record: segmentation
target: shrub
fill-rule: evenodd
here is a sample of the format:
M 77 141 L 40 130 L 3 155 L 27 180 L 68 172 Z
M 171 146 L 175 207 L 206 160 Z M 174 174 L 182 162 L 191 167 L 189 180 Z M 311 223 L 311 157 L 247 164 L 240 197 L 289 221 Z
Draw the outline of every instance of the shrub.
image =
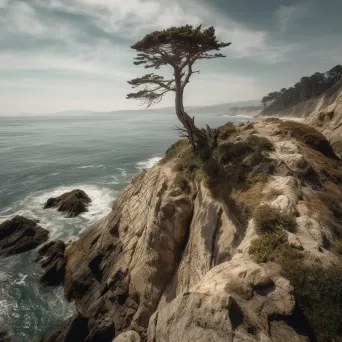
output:
M 265 137 L 261 137 L 253 134 L 246 139 L 247 144 L 250 145 L 253 150 L 268 151 L 272 151 L 274 150 L 274 146 L 272 142 L 266 138 Z
M 280 211 L 270 206 L 265 204 L 260 206 L 256 208 L 253 214 L 254 221 L 256 230 L 259 235 L 275 231 L 279 229 L 285 229 L 292 232 L 295 231 L 296 225 L 296 221 L 292 216 L 288 215 L 281 214 Z
M 325 268 L 318 266 L 308 268 L 301 264 L 285 274 L 289 279 L 294 288 L 294 294 L 296 302 L 301 312 L 307 319 L 313 331 L 318 342 L 324 342 L 341 341 L 342 325 L 342 270 L 340 266 L 332 266 Z
M 277 254 L 277 250 L 281 248 L 285 244 L 287 243 L 287 236 L 286 232 L 282 229 L 278 228 L 270 232 L 264 233 L 262 237 L 253 240 L 249 248 L 249 253 L 252 257 L 255 262 L 260 263 L 264 263 L 268 261 L 272 261 Z
M 187 139 L 180 139 L 169 148 L 166 152 L 165 156 L 162 160 L 161 162 L 164 163 L 176 157 L 185 147 L 189 146 L 189 143 Z
M 337 240 L 337 242 L 336 240 L 332 246 L 331 245 L 331 250 L 332 252 L 340 257 L 342 257 L 342 240 Z
M 240 141 L 221 144 L 218 148 L 216 153 L 219 163 L 226 164 L 230 162 L 240 162 L 250 167 L 254 166 L 258 164 L 266 159 L 265 152 L 268 152 L 274 149 L 272 142 L 265 138 L 254 135 L 250 135 L 245 141 Z
M 218 140 L 227 140 L 229 136 L 233 133 L 237 132 L 238 130 L 236 126 L 231 122 L 229 122 L 219 128 L 219 133 Z

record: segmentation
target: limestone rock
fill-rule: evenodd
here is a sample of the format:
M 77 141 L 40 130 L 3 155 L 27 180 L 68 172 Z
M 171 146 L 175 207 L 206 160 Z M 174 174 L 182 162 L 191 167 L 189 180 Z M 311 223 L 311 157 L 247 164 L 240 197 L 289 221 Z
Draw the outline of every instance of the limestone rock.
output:
M 78 189 L 65 193 L 58 197 L 54 198 L 49 198 L 45 204 L 44 209 L 57 207 L 59 211 L 67 213 L 67 217 L 75 217 L 84 212 L 88 211 L 88 206 L 91 200 L 84 191 Z
M 122 333 L 116 337 L 113 341 L 114 342 L 140 342 L 141 340 L 141 339 L 138 333 L 134 331 L 129 331 Z
M 49 232 L 41 227 L 34 221 L 21 216 L 16 216 L 12 219 L 4 222 L 0 225 L 0 256 L 7 256 L 22 253 L 33 249 L 47 240 Z

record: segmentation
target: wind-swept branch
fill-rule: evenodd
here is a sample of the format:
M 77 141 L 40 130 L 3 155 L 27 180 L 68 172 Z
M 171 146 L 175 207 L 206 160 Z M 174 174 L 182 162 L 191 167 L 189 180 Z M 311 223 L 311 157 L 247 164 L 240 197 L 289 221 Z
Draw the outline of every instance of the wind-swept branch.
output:
M 166 80 L 161 76 L 153 74 L 148 74 L 141 77 L 136 78 L 127 82 L 132 86 L 133 90 L 135 88 L 144 87 L 144 89 L 127 95 L 127 99 L 138 99 L 142 100 L 144 104 L 148 107 L 155 103 L 159 103 L 167 92 L 176 91 L 174 86 L 175 80 Z

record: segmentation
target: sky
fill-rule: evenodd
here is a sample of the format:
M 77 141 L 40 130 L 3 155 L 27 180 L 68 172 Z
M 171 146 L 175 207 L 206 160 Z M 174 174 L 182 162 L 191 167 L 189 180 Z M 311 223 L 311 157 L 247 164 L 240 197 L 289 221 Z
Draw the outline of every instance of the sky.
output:
M 319 71 L 323 72 L 342 62 L 342 0 L 158 0 L 0 0 L 0 115 L 27 113 L 44 114 L 67 110 L 108 111 L 126 109 L 142 109 L 140 102 L 126 99 L 126 94 L 132 91 L 126 81 L 144 74 L 144 68 L 133 65 L 134 50 L 129 47 L 152 31 L 183 24 L 214 26 L 219 40 L 233 43 L 223 51 L 227 58 L 200 62 L 195 67 L 201 70 L 200 75 L 194 75 L 186 90 L 184 104 L 194 106 L 258 99 L 270 92 L 291 86 L 303 76 Z M 170 93 L 158 107 L 173 106 L 174 100 Z

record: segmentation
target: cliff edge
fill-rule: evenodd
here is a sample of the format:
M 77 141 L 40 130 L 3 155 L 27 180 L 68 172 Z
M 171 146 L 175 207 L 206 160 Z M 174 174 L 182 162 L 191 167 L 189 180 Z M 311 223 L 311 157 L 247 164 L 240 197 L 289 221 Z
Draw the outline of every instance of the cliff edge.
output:
M 236 126 L 228 124 L 220 128 L 220 144 L 213 159 L 204 164 L 194 156 L 187 142 L 180 140 L 169 149 L 164 159 L 152 168 L 137 175 L 118 197 L 110 214 L 91 227 L 76 241 L 67 247 L 64 286 L 66 299 L 75 302 L 78 314 L 46 332 L 40 341 L 204 341 L 329 341 L 338 336 L 341 330 L 338 314 L 342 309 L 330 292 L 333 285 L 334 295 L 342 297 L 342 290 L 336 287 L 333 279 L 341 279 L 342 225 L 342 166 L 327 140 L 318 131 L 303 124 L 270 118 L 253 124 Z

